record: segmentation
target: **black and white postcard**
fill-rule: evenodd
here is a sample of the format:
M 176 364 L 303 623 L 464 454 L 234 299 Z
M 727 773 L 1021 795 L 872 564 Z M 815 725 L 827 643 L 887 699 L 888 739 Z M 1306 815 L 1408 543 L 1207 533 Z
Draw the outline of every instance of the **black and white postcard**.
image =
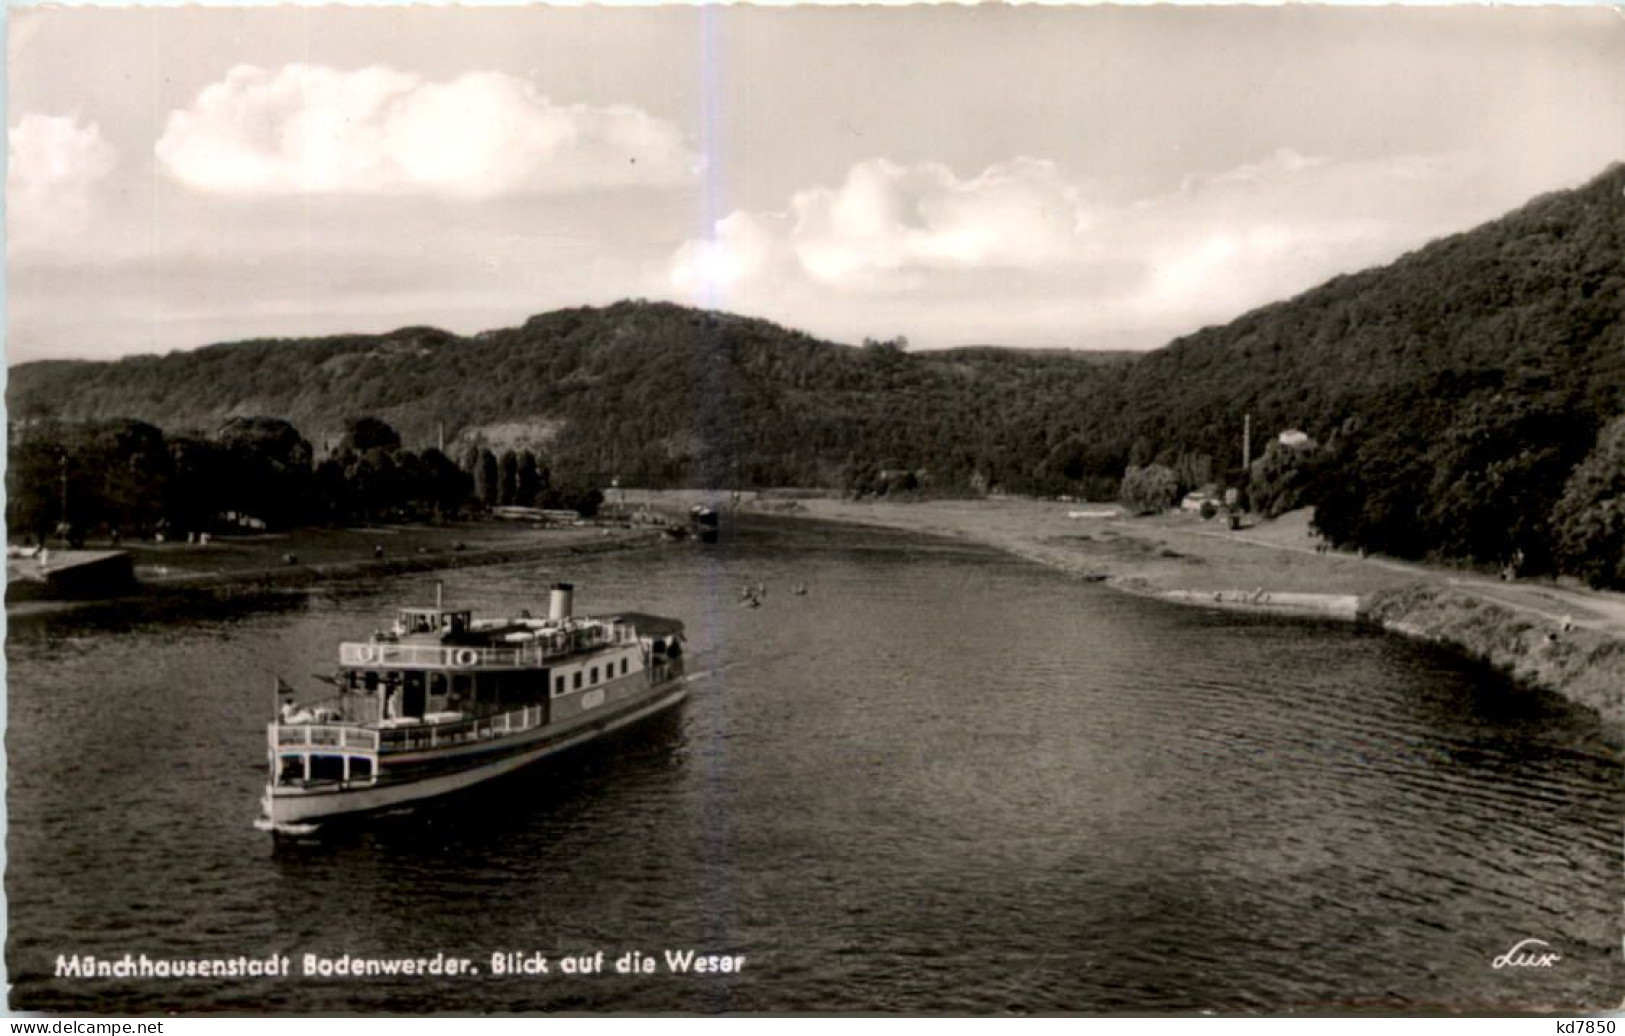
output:
M 1598 7 L 500 6 L 27 7 L 9 11 L 6 80 L 6 969 L 10 1012 L 43 1015 L 790 1014 L 971 1015 L 1597 1014 L 1624 1000 L 1625 500 L 1625 18 Z

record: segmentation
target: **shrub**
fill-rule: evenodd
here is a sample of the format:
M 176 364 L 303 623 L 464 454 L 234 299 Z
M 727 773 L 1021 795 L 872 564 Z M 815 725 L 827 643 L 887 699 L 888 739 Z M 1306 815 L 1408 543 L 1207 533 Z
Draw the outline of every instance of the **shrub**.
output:
M 1159 513 L 1176 502 L 1178 491 L 1178 481 L 1173 471 L 1166 466 L 1153 464 L 1142 467 L 1129 467 L 1124 474 L 1120 491 L 1120 500 L 1133 515 Z

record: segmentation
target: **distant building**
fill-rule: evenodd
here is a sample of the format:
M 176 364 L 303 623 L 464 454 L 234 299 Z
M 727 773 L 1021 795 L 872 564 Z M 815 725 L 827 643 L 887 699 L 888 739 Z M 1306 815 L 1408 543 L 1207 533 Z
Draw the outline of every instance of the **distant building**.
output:
M 1221 503 L 1215 486 L 1206 486 L 1201 489 L 1186 494 L 1182 499 L 1179 506 L 1181 510 L 1193 512 L 1200 512 L 1204 504 L 1211 503 L 1217 506 Z
M 216 517 L 217 523 L 241 529 L 246 529 L 256 531 L 265 531 L 268 527 L 267 522 L 263 519 L 245 512 L 233 511 L 220 512 Z
M 877 480 L 887 490 L 913 490 L 926 483 L 930 477 L 927 469 L 884 468 L 879 470 Z
M 1296 429 L 1287 429 L 1279 433 L 1278 440 L 1280 445 L 1292 448 L 1309 447 L 1316 445 L 1313 439 L 1303 431 Z

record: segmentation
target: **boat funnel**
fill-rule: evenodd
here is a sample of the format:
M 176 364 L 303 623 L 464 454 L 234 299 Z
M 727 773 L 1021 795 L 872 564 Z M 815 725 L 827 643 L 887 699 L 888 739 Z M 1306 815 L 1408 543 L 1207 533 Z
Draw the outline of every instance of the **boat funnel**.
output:
M 561 582 L 555 584 L 551 587 L 549 618 L 551 622 L 561 622 L 571 617 L 573 600 L 573 584 Z

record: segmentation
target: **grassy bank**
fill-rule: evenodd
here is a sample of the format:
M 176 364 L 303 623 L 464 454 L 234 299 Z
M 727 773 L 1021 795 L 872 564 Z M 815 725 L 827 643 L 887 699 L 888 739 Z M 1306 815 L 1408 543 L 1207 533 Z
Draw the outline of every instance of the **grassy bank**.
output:
M 1367 617 L 1392 632 L 1444 644 L 1497 668 L 1524 685 L 1551 690 L 1588 707 L 1616 727 L 1625 727 L 1625 638 L 1595 629 L 1555 623 L 1542 615 L 1535 615 L 1449 587 L 1417 583 L 1378 595 L 1366 606 Z
M 659 542 L 662 533 L 652 527 L 572 526 L 538 528 L 524 523 L 477 522 L 434 526 L 388 526 L 344 529 L 301 529 L 286 533 L 214 538 L 208 543 L 122 544 L 136 560 L 137 593 L 119 600 L 131 603 L 196 594 L 220 597 L 276 590 L 295 590 L 332 580 L 507 563 L 638 547 Z M 8 615 L 19 618 L 109 603 L 105 601 L 39 601 L 8 603 Z

